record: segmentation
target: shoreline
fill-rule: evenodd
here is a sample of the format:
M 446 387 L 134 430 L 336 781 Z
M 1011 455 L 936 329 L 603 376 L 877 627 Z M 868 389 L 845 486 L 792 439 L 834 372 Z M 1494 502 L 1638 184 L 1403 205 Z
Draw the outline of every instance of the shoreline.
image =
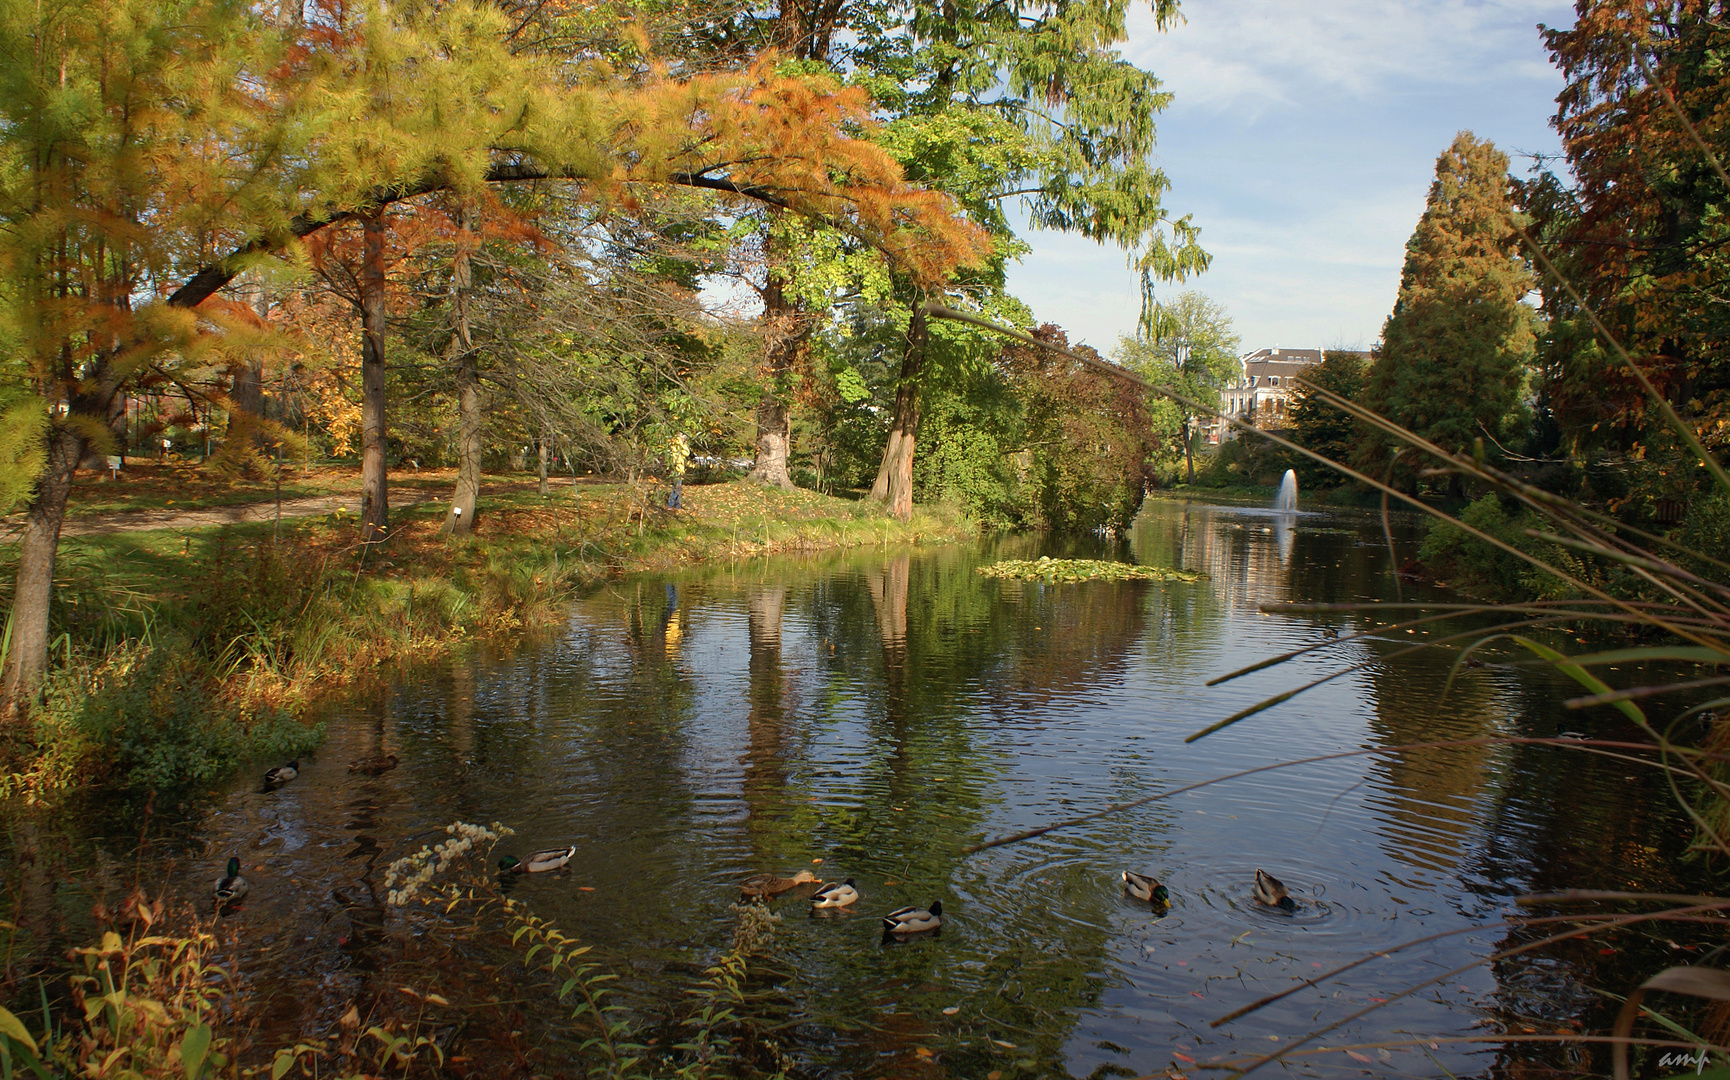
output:
M 897 522 L 872 503 L 734 481 L 685 487 L 683 509 L 665 509 L 666 486 L 658 483 L 565 486 L 548 495 L 510 490 L 486 498 L 473 535 L 455 539 L 438 536 L 446 504 L 430 500 L 397 509 L 387 542 L 361 544 L 354 515 L 345 511 L 291 519 L 67 536 L 58 575 L 68 636 L 48 681 L 44 704 L 0 746 L 0 798 L 21 794 L 33 800 L 77 788 L 154 790 L 193 786 L 259 756 L 291 755 L 323 735 L 300 718 L 333 699 L 473 645 L 522 643 L 555 627 L 569 604 L 594 587 L 634 575 L 800 551 L 964 541 L 980 534 L 977 524 L 944 507 L 917 507 L 909 522 Z M 168 773 L 127 756 L 140 737 L 190 742 L 190 758 Z M 160 716 L 192 709 L 209 719 L 170 735 Z

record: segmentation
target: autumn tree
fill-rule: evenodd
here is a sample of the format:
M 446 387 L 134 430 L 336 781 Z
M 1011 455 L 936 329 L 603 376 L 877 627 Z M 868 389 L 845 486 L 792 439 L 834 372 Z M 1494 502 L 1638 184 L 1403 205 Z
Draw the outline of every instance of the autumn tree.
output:
M 948 198 L 907 185 L 893 160 L 856 134 L 871 124 L 864 93 L 769 67 L 681 76 L 659 69 L 628 82 L 511 44 L 506 16 L 488 5 L 363 5 L 275 29 L 248 8 L 216 0 L 53 8 L 8 0 L 0 12 L 0 150 L 7 158 L 0 175 L 0 262 L 19 283 L 1 295 L 7 326 L 29 347 L 33 383 L 50 418 L 45 467 L 31 500 L 21 550 L 4 691 L 12 708 L 32 701 L 46 666 L 48 607 L 56 545 L 73 472 L 89 447 L 105 444 L 127 379 L 145 362 L 170 350 L 195 351 L 211 328 L 191 313 L 250 266 L 339 222 L 358 221 L 362 235 L 364 473 L 370 531 L 386 526 L 382 253 L 386 218 L 395 204 L 442 192 L 469 197 L 494 184 L 576 180 L 594 201 L 624 200 L 634 185 L 678 185 L 817 217 L 855 234 L 921 279 L 938 279 L 977 251 L 976 234 L 956 227 Z
M 1016 385 L 1025 409 L 1023 436 L 1036 525 L 1060 531 L 1083 532 L 1100 529 L 1125 530 L 1140 509 L 1151 473 L 1149 460 L 1159 445 L 1147 412 L 1150 395 L 1140 383 L 1111 373 L 1111 366 L 1084 344 L 1073 350 L 1099 362 L 1087 365 L 1056 352 L 1018 342 L 1003 349 L 1002 364 Z M 1032 332 L 1036 340 L 1069 349 L 1067 334 L 1047 323 Z
M 1579 0 L 1574 26 L 1544 30 L 1544 39 L 1565 80 L 1554 121 L 1565 151 L 1566 172 L 1546 172 L 1519 186 L 1519 198 L 1540 243 L 1665 399 L 1715 452 L 1722 454 L 1730 413 L 1730 228 L 1725 212 L 1730 191 L 1676 112 L 1680 112 L 1722 159 L 1730 112 L 1730 79 L 1717 59 L 1730 44 L 1722 6 L 1701 0 Z M 1685 453 L 1632 372 L 1619 362 L 1560 280 L 1546 274 L 1540 280 L 1547 326 L 1539 348 L 1539 452 L 1564 452 L 1589 464 L 1649 460 L 1675 480 L 1664 497 L 1686 500 L 1689 469 L 1664 469 Z
M 88 451 L 114 447 L 123 384 L 144 366 L 176 349 L 194 348 L 200 326 L 190 309 L 148 302 L 183 269 L 213 256 L 228 223 L 280 198 L 270 161 L 286 148 L 252 82 L 240 77 L 250 64 L 268 65 L 275 54 L 246 5 L 217 0 L 122 0 L 106 5 L 46 5 L 6 0 L 0 12 L 0 263 L 8 282 L 0 294 L 0 321 L 25 357 L 43 424 L 43 466 L 25 511 L 3 691 L 14 706 L 32 699 L 46 665 L 49 606 L 60 529 L 74 472 Z
M 1512 223 L 1507 157 L 1490 144 L 1462 131 L 1439 158 L 1424 214 L 1409 242 L 1394 310 L 1384 324 L 1382 348 L 1364 391 L 1364 405 L 1452 453 L 1469 450 L 1476 438 L 1501 436 L 1519 404 L 1534 346 L 1532 309 L 1521 300 L 1534 286 Z M 1357 462 L 1377 472 L 1388 459 L 1387 441 L 1371 436 L 1359 447 Z
M 1157 330 L 1154 335 L 1122 339 L 1114 358 L 1150 381 L 1171 386 L 1187 398 L 1208 410 L 1218 410 L 1221 389 L 1242 372 L 1239 356 L 1240 339 L 1232 327 L 1232 320 L 1222 305 L 1201 293 L 1186 290 L 1169 303 L 1160 304 L 1155 314 Z M 1178 431 L 1184 449 L 1188 482 L 1194 481 L 1194 427 L 1196 416 L 1187 408 L 1176 408 Z

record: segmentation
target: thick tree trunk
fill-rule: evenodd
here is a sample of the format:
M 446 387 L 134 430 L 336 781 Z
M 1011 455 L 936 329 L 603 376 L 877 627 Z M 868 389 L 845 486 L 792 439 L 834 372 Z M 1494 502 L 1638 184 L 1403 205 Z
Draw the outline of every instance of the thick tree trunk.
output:
M 73 429 L 51 429 L 47 440 L 48 461 L 26 510 L 10 623 L 10 639 L 5 664 L 3 689 L 8 719 L 21 720 L 37 697 L 47 666 L 49 618 L 58 539 L 75 470 L 85 449 L 86 440 Z
M 800 366 L 810 329 L 810 321 L 798 308 L 797 301 L 787 297 L 779 279 L 772 274 L 765 290 L 765 322 L 768 380 L 756 411 L 757 435 L 754 465 L 747 479 L 789 490 L 794 488 L 788 465 L 790 450 L 790 412 L 784 396 L 786 381 Z
M 476 351 L 473 345 L 469 316 L 472 276 L 468 252 L 460 247 L 453 261 L 453 297 L 454 321 L 452 342 L 458 410 L 458 465 L 455 494 L 442 531 L 448 535 L 466 535 L 472 531 L 477 507 L 481 468 L 481 432 L 483 420 Z
M 893 517 L 905 521 L 911 516 L 913 499 L 913 467 L 920 416 L 920 398 L 929 337 L 926 316 L 916 305 L 911 319 L 886 447 L 870 497 L 886 506 Z
M 262 415 L 263 399 L 262 385 L 263 381 L 263 364 L 249 361 L 234 370 L 233 385 L 229 398 L 235 408 L 255 417 Z
M 386 312 L 384 259 L 385 227 L 382 210 L 363 217 L 363 260 L 359 282 L 363 328 L 361 425 L 362 429 L 362 512 L 363 538 L 371 542 L 382 538 L 388 528 L 385 326 Z
M 549 492 L 548 472 L 551 447 L 551 437 L 544 430 L 537 439 L 538 457 L 538 493 L 542 496 L 547 496 Z

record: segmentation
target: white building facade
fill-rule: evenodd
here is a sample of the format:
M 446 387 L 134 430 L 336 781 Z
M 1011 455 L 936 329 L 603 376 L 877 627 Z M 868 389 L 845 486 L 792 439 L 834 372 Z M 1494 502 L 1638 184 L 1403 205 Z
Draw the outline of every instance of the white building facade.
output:
M 1221 409 L 1226 416 L 1247 421 L 1258 427 L 1273 429 L 1289 426 L 1290 400 L 1297 387 L 1296 378 L 1305 368 L 1323 361 L 1325 354 L 1321 349 L 1285 349 L 1276 348 L 1255 350 L 1240 357 L 1240 376 L 1221 391 Z M 1233 438 L 1236 433 L 1229 424 L 1218 419 L 1201 422 L 1209 443 L 1214 444 Z

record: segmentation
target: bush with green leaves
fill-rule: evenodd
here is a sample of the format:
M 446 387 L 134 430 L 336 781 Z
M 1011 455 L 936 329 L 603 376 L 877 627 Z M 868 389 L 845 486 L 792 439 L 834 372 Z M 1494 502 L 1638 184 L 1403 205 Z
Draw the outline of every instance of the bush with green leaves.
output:
M 171 792 L 218 782 L 246 760 L 256 757 L 289 757 L 310 751 L 324 739 L 324 725 L 307 726 L 281 712 L 244 718 L 214 692 L 205 669 L 189 657 L 183 643 L 164 642 L 154 647 L 136 643 L 114 650 L 100 664 L 65 667 L 50 676 L 43 705 L 33 717 L 33 735 L 42 751 L 43 768 L 64 773 L 70 782 L 101 782 L 115 788 Z
M 1564 599 L 1574 593 L 1559 577 L 1536 568 L 1516 556 L 1477 539 L 1450 522 L 1438 521 L 1429 531 L 1417 556 L 1428 570 L 1462 593 L 1481 599 L 1501 602 L 1528 599 Z M 1461 522 L 1538 558 L 1563 566 L 1576 575 L 1590 573 L 1585 561 L 1558 545 L 1535 539 L 1526 532 L 1544 524 L 1538 515 L 1527 509 L 1508 510 L 1496 494 L 1485 495 L 1471 503 L 1460 515 Z

